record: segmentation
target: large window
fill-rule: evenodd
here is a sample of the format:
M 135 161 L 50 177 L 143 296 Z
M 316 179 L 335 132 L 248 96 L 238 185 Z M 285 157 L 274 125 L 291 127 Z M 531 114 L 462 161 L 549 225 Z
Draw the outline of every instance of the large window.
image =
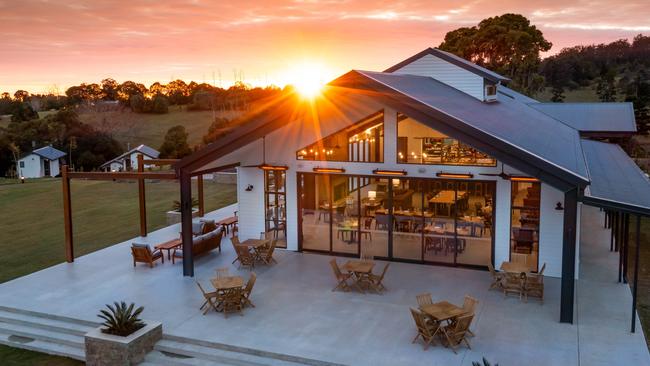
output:
M 361 252 L 368 252 L 380 258 L 410 261 L 485 266 L 492 260 L 493 236 L 493 217 L 492 212 L 495 188 L 495 182 L 459 181 L 429 179 L 359 177 L 355 176 L 302 173 L 299 176 L 301 220 L 300 227 L 301 249 L 340 254 L 357 255 Z
M 297 151 L 296 156 L 298 160 L 332 161 L 349 162 L 383 162 L 383 152 L 384 130 L 383 126 L 384 114 L 382 110 L 364 119 L 345 129 L 326 137 L 315 143 Z
M 273 233 L 274 238 L 278 240 L 276 245 L 282 248 L 286 248 L 286 178 L 286 172 L 282 170 L 267 170 L 265 173 L 265 231 Z
M 397 163 L 445 165 L 496 166 L 496 160 L 481 152 L 441 133 L 399 112 L 397 118 L 398 123 L 397 154 Z
M 531 271 L 538 271 L 539 241 L 540 203 L 540 188 L 541 186 L 539 182 L 517 182 L 513 181 L 511 195 L 511 231 L 510 254 L 510 261 L 522 263 L 528 266 Z

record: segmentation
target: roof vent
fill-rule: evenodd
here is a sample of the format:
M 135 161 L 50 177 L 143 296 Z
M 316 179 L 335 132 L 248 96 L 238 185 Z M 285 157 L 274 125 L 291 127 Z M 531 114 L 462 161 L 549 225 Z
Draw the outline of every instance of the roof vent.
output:
M 484 86 L 484 98 L 485 102 L 493 102 L 497 101 L 497 86 L 493 84 L 489 84 Z

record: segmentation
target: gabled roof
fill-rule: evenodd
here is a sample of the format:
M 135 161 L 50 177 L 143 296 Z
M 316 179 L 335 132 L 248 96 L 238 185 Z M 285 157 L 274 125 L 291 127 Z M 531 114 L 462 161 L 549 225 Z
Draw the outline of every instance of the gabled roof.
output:
M 530 106 L 552 117 L 561 121 L 582 132 L 588 133 L 592 132 L 601 133 L 623 133 L 632 134 L 636 132 L 636 123 L 632 103 L 532 103 Z
M 583 148 L 591 182 L 590 186 L 585 190 L 583 201 L 594 205 L 646 215 L 650 215 L 650 181 L 636 164 L 623 150 L 619 145 L 590 140 L 582 140 L 581 143 Z
M 504 96 L 518 101 L 524 103 L 539 103 L 539 101 L 525 95 L 507 87 L 503 85 L 498 85 L 497 88 L 497 93 Z
M 500 98 L 497 102 L 485 103 L 430 77 L 365 71 L 353 71 L 334 81 L 334 85 L 374 90 L 398 100 L 400 104 L 410 107 L 417 113 L 422 113 L 421 117 L 411 116 L 422 122 L 423 117 L 430 118 L 446 125 L 447 130 L 440 131 L 453 137 L 464 136 L 461 140 L 471 145 L 470 140 L 474 141 L 474 147 L 512 165 L 516 168 L 521 169 L 513 159 L 518 157 L 561 180 L 579 185 L 588 183 L 587 173 L 580 145 L 580 137 L 577 130 L 532 108 L 525 104 L 510 98 Z M 481 148 L 481 143 L 487 146 Z
M 392 73 L 417 60 L 426 55 L 432 55 L 478 75 L 495 83 L 500 83 L 498 82 L 506 83 L 510 81 L 510 79 L 464 59 L 454 54 L 435 48 L 428 48 L 415 55 L 385 70 L 384 73 Z
M 67 155 L 67 154 L 59 150 L 54 148 L 51 146 L 46 146 L 32 151 L 32 153 L 49 160 L 57 160 Z
M 102 168 L 108 166 L 113 163 L 123 159 L 135 153 L 140 153 L 153 159 L 157 159 L 160 153 L 156 150 L 146 145 L 142 144 L 106 162 L 99 167 Z

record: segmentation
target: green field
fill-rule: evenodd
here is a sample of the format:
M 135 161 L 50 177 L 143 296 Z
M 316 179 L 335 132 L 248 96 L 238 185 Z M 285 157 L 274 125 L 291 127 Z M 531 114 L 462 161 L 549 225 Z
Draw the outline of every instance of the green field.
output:
M 0 221 L 2 225 L 2 239 L 0 243 L 0 251 L 9 255 L 0 255 L 0 283 L 64 262 L 64 241 L 61 182 L 58 178 L 29 180 L 23 185 L 14 180 L 0 179 Z M 80 256 L 132 238 L 139 235 L 139 219 L 137 183 L 133 181 L 117 182 L 74 180 L 70 186 L 73 205 L 73 227 L 75 243 L 75 256 Z M 174 200 L 179 199 L 179 185 L 175 181 L 147 182 L 147 218 L 150 232 L 165 225 L 165 212 L 171 209 Z M 71 360 L 0 346 L 0 365 L 74 365 L 81 364 Z M 236 202 L 236 186 L 231 184 L 220 184 L 205 180 L 205 210 L 210 211 Z

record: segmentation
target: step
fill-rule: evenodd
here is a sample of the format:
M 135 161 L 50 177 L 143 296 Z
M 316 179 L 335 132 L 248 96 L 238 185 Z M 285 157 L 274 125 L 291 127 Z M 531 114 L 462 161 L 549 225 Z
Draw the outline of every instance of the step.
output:
M 316 366 L 341 366 L 327 362 L 288 355 L 242 347 L 235 346 L 180 337 L 165 335 L 162 340 L 158 342 L 154 348 L 156 350 L 181 355 L 194 357 L 195 359 L 206 360 L 222 363 L 226 365 L 241 366 L 262 365 L 285 366 L 307 365 Z M 183 362 L 188 362 L 186 358 Z
M 99 323 L 95 323 L 91 326 L 87 325 L 91 322 L 79 321 L 57 316 L 50 316 L 47 314 L 37 313 L 26 311 L 8 311 L 5 307 L 0 307 L 0 322 L 21 325 L 75 335 L 82 336 L 99 325 Z
M 82 361 L 85 361 L 85 353 L 83 349 L 60 344 L 53 343 L 36 339 L 32 339 L 3 334 L 0 334 L 0 344 L 16 348 L 19 348 L 42 353 L 70 358 Z
M 21 314 L 36 317 L 49 319 L 54 320 L 58 320 L 67 323 L 72 323 L 92 328 L 97 328 L 100 324 L 99 322 L 85 320 L 64 316 L 46 313 L 29 310 L 10 307 L 0 305 L 0 311 L 11 313 Z
M 82 349 L 84 348 L 84 337 L 81 335 L 74 335 L 67 333 L 30 326 L 22 324 L 8 323 L 0 321 L 0 334 L 19 336 L 43 341 L 75 347 Z
M 195 358 L 179 357 L 180 355 L 174 356 L 170 354 L 164 354 L 163 352 L 155 350 L 146 355 L 144 362 L 139 365 L 143 365 L 178 366 L 229 366 L 230 364 L 209 360 Z

